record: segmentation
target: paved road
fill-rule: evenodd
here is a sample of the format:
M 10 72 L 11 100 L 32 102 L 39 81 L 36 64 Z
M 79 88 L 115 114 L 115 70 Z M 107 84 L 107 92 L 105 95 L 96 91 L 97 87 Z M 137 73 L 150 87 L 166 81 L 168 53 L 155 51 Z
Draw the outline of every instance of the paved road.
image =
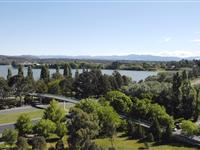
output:
M 29 110 L 29 111 L 36 110 L 37 110 L 37 108 L 30 106 L 21 106 L 23 107 L 10 108 L 11 109 L 0 110 L 0 114 L 5 114 L 19 112 L 23 112 Z
M 79 102 L 79 100 L 74 99 L 62 96 L 58 95 L 48 94 L 34 93 L 29 93 L 30 96 L 39 97 L 44 98 L 55 99 L 60 101 L 74 103 L 75 104 Z

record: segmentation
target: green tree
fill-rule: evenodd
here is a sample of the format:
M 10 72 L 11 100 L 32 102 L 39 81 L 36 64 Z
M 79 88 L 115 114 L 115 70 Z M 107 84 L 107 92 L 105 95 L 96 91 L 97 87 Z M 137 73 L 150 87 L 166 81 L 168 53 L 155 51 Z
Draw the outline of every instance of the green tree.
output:
M 40 79 L 44 81 L 44 82 L 48 82 L 50 80 L 50 76 L 48 67 L 49 66 L 45 65 L 43 66 L 42 66 L 41 70 Z
M 57 101 L 53 100 L 50 102 L 49 108 L 48 106 L 47 109 L 45 109 L 43 117 L 44 119 L 48 119 L 54 122 L 55 123 L 59 123 L 65 121 L 65 112 L 63 108 L 59 106 L 59 103 Z
M 172 101 L 173 103 L 171 105 L 171 109 L 172 115 L 175 115 L 177 117 L 179 113 L 179 112 L 178 108 L 181 102 L 182 93 L 181 92 L 181 87 L 182 83 L 181 76 L 180 77 L 179 72 L 177 72 L 173 77 L 173 83 L 172 87 L 173 97 L 173 101 Z
M 55 133 L 56 133 L 58 137 L 60 137 L 61 140 L 67 133 L 67 128 L 65 123 L 58 123 L 57 122 L 56 127 Z
M 4 99 L 9 96 L 11 90 L 8 85 L 6 80 L 4 78 L 0 77 L 0 98 L 3 99 Z
M 66 78 L 62 80 L 59 82 L 59 87 L 60 85 L 62 95 L 67 96 L 73 96 L 73 78 L 69 77 L 66 77 Z
M 12 73 L 10 68 L 8 68 L 7 79 L 8 80 L 12 77 Z
M 78 104 L 75 106 L 81 109 L 85 112 L 89 114 L 92 114 L 96 119 L 98 123 L 100 128 L 99 133 L 102 136 L 112 137 L 114 134 L 116 130 L 116 128 L 118 128 L 120 124 L 120 121 L 119 116 L 110 105 L 107 104 L 109 103 L 102 103 L 104 104 L 99 103 L 96 99 L 82 99 L 79 104 Z
M 36 136 L 38 137 L 34 137 L 32 140 L 32 150 L 45 150 L 46 148 L 46 142 L 45 138 L 41 136 Z
M 116 81 L 118 89 L 119 88 L 121 88 L 123 84 L 123 79 L 121 75 L 118 71 L 114 71 L 113 74 L 113 75 Z
M 21 134 L 22 136 L 26 134 L 32 133 L 32 129 L 33 127 L 30 117 L 26 114 L 22 114 L 17 120 L 16 125 L 15 123 L 15 127 L 18 131 L 20 136 Z
M 189 120 L 183 120 L 181 125 L 182 131 L 183 132 L 187 134 L 188 135 L 193 135 L 197 133 L 198 133 L 198 126 L 196 124 Z
M 79 73 L 78 69 L 76 69 L 75 74 L 75 79 L 77 79 L 79 75 Z
M 28 80 L 33 81 L 34 80 L 33 75 L 32 69 L 30 65 L 28 68 L 27 75 Z
M 132 102 L 130 98 L 131 97 L 126 96 L 124 93 L 117 91 L 111 91 L 107 93 L 105 97 L 107 101 L 108 100 L 109 101 L 111 106 L 113 106 L 113 107 L 118 113 L 123 114 L 127 114 L 129 113 L 132 106 Z
M 56 79 L 58 80 L 54 80 L 48 83 L 48 93 L 53 94 L 60 95 L 61 91 L 60 85 L 59 84 L 60 80 Z
M 24 74 L 22 65 L 19 65 L 18 68 L 18 76 L 22 78 L 24 77 Z
M 69 64 L 65 64 L 64 67 L 63 76 L 66 77 L 72 77 L 72 75 L 71 68 Z
M 29 145 L 28 144 L 27 139 L 24 137 L 18 137 L 16 145 L 17 145 L 17 149 L 20 150 L 27 150 Z
M 36 124 L 35 129 L 36 133 L 41 136 L 45 136 L 43 137 L 47 138 L 51 135 L 49 134 L 53 134 L 55 132 L 56 128 L 56 124 L 50 120 L 46 119 L 43 119 L 41 120 Z
M 5 129 L 2 134 L 2 138 L 5 143 L 12 146 L 12 145 L 16 143 L 18 134 L 16 130 L 9 129 Z
M 38 80 L 36 83 L 36 92 L 39 93 L 47 93 L 48 89 L 47 85 L 46 84 L 43 80 Z
M 89 139 L 89 141 L 94 138 L 94 137 L 98 135 L 98 123 L 94 121 L 94 120 L 93 116 L 90 115 L 85 112 L 84 113 L 81 109 L 75 108 L 70 109 L 71 119 L 68 125 L 69 136 L 68 140 L 69 146 L 69 150 L 83 150 L 83 148 L 82 148 L 86 143 Z

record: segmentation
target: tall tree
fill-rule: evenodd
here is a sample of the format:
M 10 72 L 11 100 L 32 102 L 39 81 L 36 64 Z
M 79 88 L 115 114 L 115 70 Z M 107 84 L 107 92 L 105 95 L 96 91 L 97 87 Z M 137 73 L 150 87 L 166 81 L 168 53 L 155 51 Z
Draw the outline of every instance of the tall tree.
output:
M 67 77 L 71 77 L 72 75 L 71 68 L 69 64 L 65 64 L 64 67 L 64 69 L 63 76 Z
M 8 68 L 7 79 L 8 80 L 12 77 L 12 73 L 10 68 Z
M 18 67 L 18 76 L 23 78 L 24 76 L 23 67 L 24 66 L 20 65 Z
M 28 67 L 27 76 L 28 80 L 29 80 L 33 81 L 34 79 L 33 78 L 33 74 L 31 66 Z
M 179 113 L 179 112 L 178 108 L 181 102 L 181 95 L 182 95 L 181 91 L 181 87 L 182 83 L 181 76 L 180 77 L 179 72 L 177 72 L 173 77 L 172 87 L 172 91 L 173 99 L 171 106 L 171 114 L 177 117 Z
M 40 79 L 46 81 L 44 82 L 48 82 L 50 78 L 48 66 L 47 65 L 43 65 L 45 66 L 42 66 L 41 70 Z

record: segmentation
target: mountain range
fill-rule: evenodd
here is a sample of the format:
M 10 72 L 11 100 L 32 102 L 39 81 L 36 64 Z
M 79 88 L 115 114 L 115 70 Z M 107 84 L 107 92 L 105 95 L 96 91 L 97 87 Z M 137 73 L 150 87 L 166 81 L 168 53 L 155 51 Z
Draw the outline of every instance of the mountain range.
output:
M 39 60 L 48 59 L 72 59 L 89 60 L 108 60 L 115 61 L 119 60 L 132 61 L 179 61 L 183 59 L 191 60 L 196 59 L 200 59 L 200 56 L 192 57 L 187 57 L 183 58 L 179 57 L 162 56 L 148 55 L 143 55 L 132 54 L 128 55 L 121 55 L 101 56 L 94 56 L 86 55 L 74 56 L 56 55 L 38 55 L 40 56 L 32 55 L 28 55 L 12 56 L 8 56 L 2 55 L 1 54 L 0 59 L 15 59 L 36 60 L 41 59 Z

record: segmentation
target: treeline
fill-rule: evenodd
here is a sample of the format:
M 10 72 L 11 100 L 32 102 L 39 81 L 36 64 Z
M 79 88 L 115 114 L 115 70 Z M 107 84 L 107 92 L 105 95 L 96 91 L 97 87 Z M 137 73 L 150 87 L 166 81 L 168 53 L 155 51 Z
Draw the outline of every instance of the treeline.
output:
M 112 69 L 117 70 L 115 69 L 128 70 L 148 71 L 165 70 L 170 71 L 177 71 L 183 69 L 199 68 L 200 66 L 200 61 L 198 60 L 183 60 L 185 59 L 178 61 L 166 61 L 168 62 L 162 61 L 117 61 L 93 60 L 67 60 L 67 62 L 73 70 L 74 69 L 83 69 L 83 68 L 87 69 L 91 68 L 108 69 Z M 27 61 L 23 63 L 21 62 L 16 61 L 12 61 L 11 64 L 13 67 L 17 67 L 20 64 L 22 64 L 26 66 L 30 66 L 30 65 L 34 68 L 41 68 L 44 64 L 48 65 L 49 68 L 54 69 L 55 69 L 58 64 L 59 68 L 63 69 L 65 64 L 66 64 L 66 59 L 65 61 L 57 60 L 55 61 L 50 59 L 49 61 L 48 59 L 44 61 L 40 60 L 33 62 L 27 63 Z
M 178 73 L 173 74 L 172 77 L 168 82 L 164 81 L 152 81 L 154 80 L 133 84 L 130 86 L 123 86 L 122 91 L 128 95 L 139 98 L 147 98 L 152 100 L 152 102 L 157 103 L 165 107 L 166 111 L 175 118 L 181 118 L 197 120 L 199 113 L 200 106 L 199 105 L 199 86 L 197 86 L 193 87 L 189 78 L 188 75 L 187 71 L 183 71 L 182 73 L 176 72 Z
M 68 97 L 85 98 L 90 96 L 97 97 L 104 95 L 107 91 L 120 89 L 122 86 L 127 85 L 131 83 L 131 79 L 125 76 L 121 76 L 120 72 L 114 71 L 112 75 L 106 75 L 102 73 L 100 69 L 85 69 L 84 67 L 81 74 L 77 69 L 73 78 L 72 75 L 71 68 L 69 64 L 65 64 L 63 68 L 64 68 L 63 74 L 60 73 L 58 64 L 56 67 L 56 72 L 50 77 L 49 69 L 47 65 L 42 66 L 41 70 L 40 79 L 36 81 L 34 80 L 33 75 L 32 69 L 29 65 L 28 72 L 26 77 L 24 76 L 23 67 L 20 65 L 18 68 L 18 74 L 13 76 L 9 68 L 7 78 L 8 79 L 0 78 L 0 95 L 1 103 L 0 107 L 1 109 L 9 107 L 18 106 L 25 104 L 29 104 L 31 103 L 30 99 L 27 95 L 34 92 L 39 93 L 47 93 L 66 96 Z

